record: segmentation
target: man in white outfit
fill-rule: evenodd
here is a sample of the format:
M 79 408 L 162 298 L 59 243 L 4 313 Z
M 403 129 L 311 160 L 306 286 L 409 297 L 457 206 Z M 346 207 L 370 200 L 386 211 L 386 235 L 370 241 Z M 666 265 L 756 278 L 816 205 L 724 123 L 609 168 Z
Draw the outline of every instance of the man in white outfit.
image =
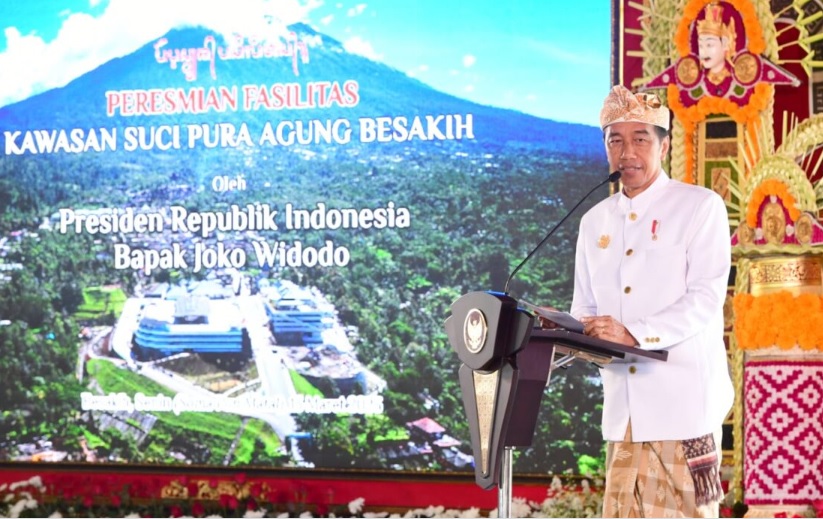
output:
M 661 164 L 670 147 L 668 110 L 655 95 L 635 93 L 616 85 L 607 97 L 600 115 L 610 169 L 621 172 L 622 190 L 596 205 L 581 218 L 576 255 L 574 291 L 571 313 L 584 323 L 586 335 L 644 349 L 668 349 L 667 362 L 635 358 L 609 364 L 601 370 L 604 392 L 602 432 L 608 443 L 604 517 L 716 517 L 723 494 L 719 476 L 719 432 L 734 399 L 723 338 L 723 310 L 730 270 L 730 234 L 725 202 L 711 190 L 669 179 Z

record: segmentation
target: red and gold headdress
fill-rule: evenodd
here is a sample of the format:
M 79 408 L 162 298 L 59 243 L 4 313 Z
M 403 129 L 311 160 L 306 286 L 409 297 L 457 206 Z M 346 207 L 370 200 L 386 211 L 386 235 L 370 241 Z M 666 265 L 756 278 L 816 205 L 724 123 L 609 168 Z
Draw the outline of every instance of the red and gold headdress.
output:
M 702 20 L 697 21 L 696 30 L 698 35 L 706 35 L 715 36 L 721 38 L 728 38 L 728 44 L 727 59 L 733 53 L 736 45 L 736 35 L 733 22 L 723 23 L 723 6 L 718 3 L 711 3 L 704 8 L 705 16 Z

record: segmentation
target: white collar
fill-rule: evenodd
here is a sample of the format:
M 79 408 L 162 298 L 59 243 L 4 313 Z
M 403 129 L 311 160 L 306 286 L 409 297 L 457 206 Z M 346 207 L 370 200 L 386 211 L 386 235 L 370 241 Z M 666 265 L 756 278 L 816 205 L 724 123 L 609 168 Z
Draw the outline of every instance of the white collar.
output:
M 637 195 L 631 198 L 625 195 L 622 190 L 617 195 L 617 207 L 624 213 L 629 211 L 638 212 L 644 212 L 648 209 L 671 180 L 664 169 L 661 172 L 648 188 Z

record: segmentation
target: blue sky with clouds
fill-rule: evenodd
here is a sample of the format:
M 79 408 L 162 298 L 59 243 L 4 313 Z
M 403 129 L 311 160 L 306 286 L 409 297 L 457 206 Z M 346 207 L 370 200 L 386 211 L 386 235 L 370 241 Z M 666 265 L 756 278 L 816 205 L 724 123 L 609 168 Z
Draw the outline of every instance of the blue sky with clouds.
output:
M 441 90 L 479 103 L 517 110 L 547 118 L 597 126 L 600 103 L 610 87 L 610 0 L 576 0 L 568 3 L 545 0 L 369 0 L 362 2 L 310 0 L 1 0 L 0 5 L 0 75 L 0 107 L 47 89 L 59 86 L 113 58 L 127 54 L 178 26 L 197 23 L 225 33 L 267 30 L 267 20 L 277 19 L 286 24 L 302 21 L 343 43 L 348 50 L 382 62 Z

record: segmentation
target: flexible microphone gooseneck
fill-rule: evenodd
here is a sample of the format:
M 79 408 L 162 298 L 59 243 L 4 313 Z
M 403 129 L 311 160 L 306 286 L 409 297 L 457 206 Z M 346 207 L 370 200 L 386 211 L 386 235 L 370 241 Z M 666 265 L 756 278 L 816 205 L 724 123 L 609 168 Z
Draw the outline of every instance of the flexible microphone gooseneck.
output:
M 509 285 L 515 275 L 528 261 L 548 240 L 566 219 L 597 189 L 610 182 L 617 182 L 621 176 L 621 171 L 616 171 L 611 173 L 608 177 L 593 188 L 572 207 L 566 214 L 546 235 L 517 266 L 510 274 L 506 282 L 504 289 L 504 293 L 508 294 Z

